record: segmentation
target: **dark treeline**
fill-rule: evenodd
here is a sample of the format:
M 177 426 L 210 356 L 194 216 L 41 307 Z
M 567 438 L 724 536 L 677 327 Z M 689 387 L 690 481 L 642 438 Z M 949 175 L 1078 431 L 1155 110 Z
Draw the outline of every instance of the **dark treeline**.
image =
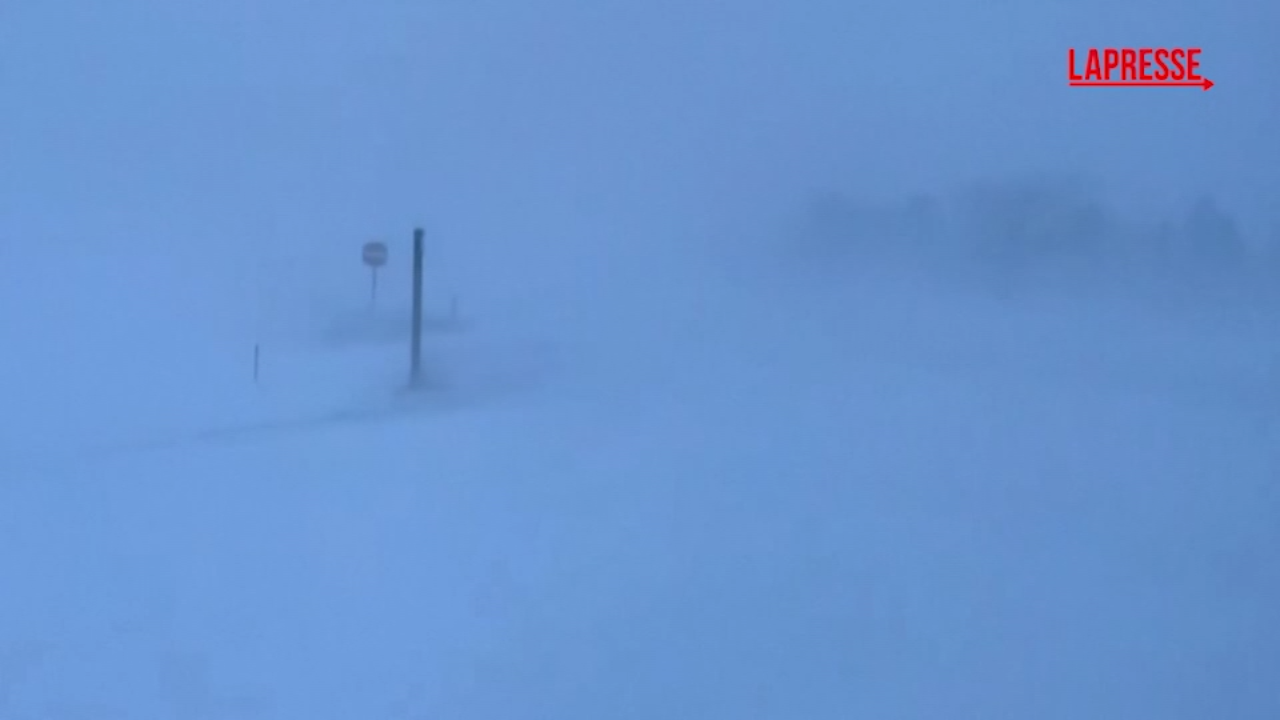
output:
M 1002 291 L 1047 287 L 1093 292 L 1124 289 L 1150 293 L 1201 297 L 1210 294 L 1241 299 L 1280 296 L 1280 254 L 1268 238 L 1249 238 L 1213 197 L 1203 197 L 1188 206 L 1182 216 L 1143 220 L 1124 217 L 1086 182 L 1061 176 L 978 183 L 945 195 L 921 195 L 887 203 L 873 203 L 832 193 L 814 199 L 799 224 L 800 244 L 807 256 L 837 269 L 906 269 L 958 279 L 977 280 Z

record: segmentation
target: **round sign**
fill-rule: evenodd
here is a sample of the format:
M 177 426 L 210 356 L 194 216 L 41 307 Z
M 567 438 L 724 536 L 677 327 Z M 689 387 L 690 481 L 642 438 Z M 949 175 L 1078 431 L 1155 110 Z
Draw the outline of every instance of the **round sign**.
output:
M 388 255 L 388 250 L 386 244 L 381 242 L 373 241 L 365 244 L 363 247 L 362 257 L 365 264 L 371 267 L 380 267 L 386 264 Z

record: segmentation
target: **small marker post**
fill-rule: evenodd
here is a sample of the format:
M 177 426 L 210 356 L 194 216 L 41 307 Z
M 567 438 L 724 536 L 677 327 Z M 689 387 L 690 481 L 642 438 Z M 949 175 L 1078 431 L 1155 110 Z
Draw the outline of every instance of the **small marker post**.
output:
M 421 228 L 414 229 L 413 248 L 412 279 L 412 315 L 410 361 L 410 386 L 415 386 L 420 382 L 421 364 L 423 278 L 424 232 Z

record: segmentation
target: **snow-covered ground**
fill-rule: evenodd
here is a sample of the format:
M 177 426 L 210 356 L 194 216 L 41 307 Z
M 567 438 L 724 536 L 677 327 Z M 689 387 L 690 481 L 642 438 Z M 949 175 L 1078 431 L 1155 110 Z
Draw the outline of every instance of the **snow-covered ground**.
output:
M 1129 307 L 1091 307 L 1080 301 L 1009 303 L 887 279 L 834 286 L 785 271 L 715 271 L 715 262 L 677 263 L 657 252 L 593 273 L 565 269 L 538 291 L 475 298 L 467 332 L 427 336 L 428 389 L 403 391 L 408 350 L 390 310 L 365 326 L 354 290 L 339 335 L 256 335 L 218 308 L 214 285 L 179 270 L 130 274 L 131 258 L 87 257 L 52 280 L 6 268 L 0 320 L 0 719 L 277 718 L 284 720 L 599 718 L 976 718 L 1280 718 L 1280 517 L 1277 340 L 1260 327 L 1195 324 Z M 263 343 L 261 379 L 252 383 L 253 343 Z M 59 303 L 70 284 L 87 303 Z

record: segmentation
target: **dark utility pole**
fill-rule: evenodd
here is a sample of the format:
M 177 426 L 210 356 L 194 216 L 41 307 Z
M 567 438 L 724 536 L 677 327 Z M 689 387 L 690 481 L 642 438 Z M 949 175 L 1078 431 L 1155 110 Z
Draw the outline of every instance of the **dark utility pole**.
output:
M 410 372 L 410 385 L 416 385 L 420 380 L 421 366 L 422 307 L 424 238 L 424 230 L 418 227 L 414 232 L 412 295 L 411 361 Z

